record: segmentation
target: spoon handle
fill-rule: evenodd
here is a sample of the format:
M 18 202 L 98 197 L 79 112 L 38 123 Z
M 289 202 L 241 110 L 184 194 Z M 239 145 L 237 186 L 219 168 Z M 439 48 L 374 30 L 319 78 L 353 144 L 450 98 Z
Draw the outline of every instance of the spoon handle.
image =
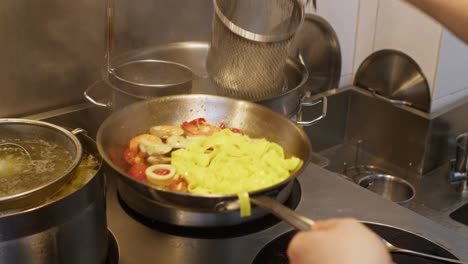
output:
M 414 255 L 432 259 L 438 260 L 450 263 L 457 263 L 462 264 L 462 262 L 458 260 L 436 256 L 428 254 L 426 254 L 410 250 L 403 249 L 397 248 L 393 248 L 389 250 L 393 253 L 402 253 Z

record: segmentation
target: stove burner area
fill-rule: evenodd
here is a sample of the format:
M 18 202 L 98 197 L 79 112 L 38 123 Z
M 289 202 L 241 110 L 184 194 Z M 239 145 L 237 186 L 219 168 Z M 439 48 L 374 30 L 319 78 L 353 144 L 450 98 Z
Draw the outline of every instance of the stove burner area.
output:
M 137 212 L 128 206 L 118 194 L 118 199 L 121 206 L 128 215 L 139 222 L 150 228 L 161 232 L 183 237 L 200 238 L 217 238 L 238 237 L 258 232 L 269 228 L 282 221 L 270 214 L 255 220 L 240 224 L 227 227 L 187 227 L 174 225 L 163 223 L 147 217 Z M 301 190 L 299 182 L 295 179 L 292 189 L 291 194 L 284 205 L 292 209 L 296 209 L 300 201 L 301 195 Z
M 379 224 L 365 223 L 368 227 L 385 239 L 396 246 L 403 248 L 417 251 L 442 257 L 457 259 L 456 257 L 440 246 L 424 238 L 409 232 L 396 228 Z M 252 264 L 285 264 L 289 262 L 286 252 L 290 241 L 297 231 L 290 231 L 276 238 L 265 246 L 257 255 Z M 420 257 L 398 253 L 392 253 L 392 257 L 395 263 L 402 264 L 433 264 L 446 263 L 440 261 L 427 259 Z

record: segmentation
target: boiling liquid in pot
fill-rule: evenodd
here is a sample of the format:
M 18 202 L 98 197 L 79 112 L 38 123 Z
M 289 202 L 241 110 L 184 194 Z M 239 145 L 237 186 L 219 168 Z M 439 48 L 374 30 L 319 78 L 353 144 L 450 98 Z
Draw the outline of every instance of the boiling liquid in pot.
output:
M 39 205 L 46 205 L 57 201 L 68 196 L 82 188 L 85 185 L 95 176 L 98 170 L 100 165 L 100 161 L 93 155 L 88 153 L 84 153 L 80 164 L 74 173 L 70 181 L 65 184 L 62 189 L 61 189 L 51 197 L 47 199 L 44 203 Z M 0 217 L 6 215 L 28 209 L 30 208 L 22 208 L 17 210 L 12 210 L 0 211 Z
M 29 152 L 30 157 L 20 148 L 16 146 L 7 144 L 0 147 L 0 197 L 4 197 L 22 193 L 39 187 L 63 175 L 69 168 L 72 162 L 72 155 L 64 148 L 56 144 L 42 140 L 1 140 L 0 144 L 5 143 L 12 143 L 17 144 L 25 148 Z

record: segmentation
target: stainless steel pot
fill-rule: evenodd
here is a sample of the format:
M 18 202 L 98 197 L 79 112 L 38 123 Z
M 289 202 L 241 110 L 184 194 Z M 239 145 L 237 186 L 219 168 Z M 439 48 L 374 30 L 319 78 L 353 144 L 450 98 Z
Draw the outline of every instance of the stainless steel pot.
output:
M 215 84 L 213 84 L 208 76 L 205 64 L 209 48 L 209 44 L 205 42 L 180 42 L 132 51 L 121 55 L 113 59 L 112 64 L 119 65 L 124 65 L 130 62 L 140 60 L 164 60 L 187 66 L 193 71 L 192 93 L 203 94 L 217 95 Z M 297 121 L 298 124 L 304 126 L 312 125 L 326 117 L 327 111 L 327 97 L 310 99 L 304 89 L 304 85 L 308 79 L 308 72 L 304 65 L 293 59 L 289 58 L 286 63 L 285 72 L 288 88 L 286 92 L 278 96 L 274 96 L 263 100 L 257 101 L 257 103 L 264 105 Z M 87 100 L 98 106 L 112 109 L 114 111 L 134 102 L 157 96 L 142 96 L 125 89 L 119 88 L 115 83 L 111 81 L 106 69 L 104 69 L 102 79 L 90 86 L 84 93 Z M 311 120 L 301 120 L 302 110 L 306 107 L 314 106 L 322 104 L 322 109 L 321 113 L 318 117 Z
M 310 142 L 305 132 L 288 118 L 265 107 L 252 102 L 209 95 L 180 95 L 157 98 L 133 104 L 115 112 L 104 121 L 98 130 L 97 139 L 98 148 L 105 161 L 117 172 L 122 183 L 127 185 L 128 192 L 121 192 L 131 207 L 142 213 L 153 212 L 150 216 L 159 220 L 179 224 L 172 222 L 170 214 L 191 225 L 214 226 L 230 225 L 255 219 L 265 214 L 264 210 L 260 213 L 256 213 L 248 219 L 241 219 L 238 213 L 237 195 L 200 195 L 168 191 L 137 180 L 127 174 L 125 162 L 121 158 L 123 152 L 131 138 L 148 130 L 151 126 L 161 124 L 179 124 L 187 120 L 202 117 L 215 124 L 223 122 L 229 127 L 238 127 L 253 137 L 262 137 L 279 144 L 283 147 L 286 154 L 298 157 L 308 164 L 311 151 Z M 252 202 L 256 203 L 254 198 L 263 197 L 269 197 L 283 203 L 290 194 L 292 181 L 304 170 L 305 165 L 295 173 L 285 180 L 273 186 L 249 193 Z M 226 216 L 229 211 L 236 211 L 235 215 Z M 200 219 L 190 219 L 184 216 L 195 216 Z M 128 196 L 131 191 L 139 195 Z M 157 209 L 162 207 L 172 213 Z
M 147 98 L 169 95 L 190 93 L 192 88 L 192 72 L 188 67 L 174 62 L 159 60 L 138 60 L 125 63 L 115 68 L 111 69 L 107 77 L 108 79 L 116 88 L 131 94 Z
M 104 178 L 101 166 L 98 172 L 85 186 L 73 193 L 55 202 L 37 206 L 28 210 L 9 214 L 0 214 L 0 263 L 15 263 L 28 264 L 32 263 L 63 264 L 79 264 L 88 263 L 104 264 L 106 258 L 108 246 L 105 207 L 105 195 Z M 99 158 L 95 143 L 92 139 L 84 135 L 78 135 L 83 148 Z
M 115 43 L 115 5 L 114 0 L 106 0 L 105 41 L 106 39 L 106 64 L 103 77 L 112 84 L 117 93 L 121 91 L 133 95 L 146 98 L 176 94 L 190 93 L 192 82 L 192 71 L 185 66 L 171 61 L 158 60 L 152 59 L 132 59 L 127 61 L 114 64 L 111 60 L 111 56 Z
M 191 70 L 183 65 L 171 62 L 159 60 L 142 60 L 125 63 L 115 69 L 110 73 L 103 69 L 102 72 L 102 79 L 96 82 L 87 89 L 84 93 L 86 99 L 99 107 L 110 108 L 114 111 L 120 109 L 129 104 L 150 98 L 170 95 L 191 93 L 192 87 L 192 74 Z M 144 73 L 153 71 L 160 72 L 155 78 L 154 74 Z M 149 76 L 154 76 L 153 81 Z M 101 99 L 94 99 L 98 97 Z M 144 81 L 139 79 L 145 79 Z
M 327 97 L 323 97 L 318 99 L 311 99 L 305 91 L 304 86 L 308 80 L 308 71 L 304 65 L 290 58 L 288 58 L 285 70 L 286 81 L 288 89 L 281 95 L 258 101 L 256 103 L 266 106 L 293 119 L 298 125 L 305 126 L 309 126 L 314 124 L 326 117 L 327 111 Z M 318 105 L 322 103 L 322 108 L 321 115 L 311 120 L 302 120 L 302 112 L 304 108 Z

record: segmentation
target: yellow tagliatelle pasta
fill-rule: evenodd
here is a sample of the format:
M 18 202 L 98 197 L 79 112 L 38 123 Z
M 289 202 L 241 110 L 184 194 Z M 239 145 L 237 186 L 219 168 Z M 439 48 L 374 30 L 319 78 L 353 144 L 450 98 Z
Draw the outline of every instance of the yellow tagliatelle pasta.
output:
M 200 138 L 189 143 L 186 148 L 172 152 L 172 164 L 178 173 L 188 181 L 189 192 L 199 194 L 235 194 L 253 191 L 269 187 L 284 180 L 303 165 L 303 161 L 296 157 L 286 158 L 281 146 L 263 139 L 252 139 L 245 135 L 240 135 L 232 132 L 227 128 L 208 137 Z

